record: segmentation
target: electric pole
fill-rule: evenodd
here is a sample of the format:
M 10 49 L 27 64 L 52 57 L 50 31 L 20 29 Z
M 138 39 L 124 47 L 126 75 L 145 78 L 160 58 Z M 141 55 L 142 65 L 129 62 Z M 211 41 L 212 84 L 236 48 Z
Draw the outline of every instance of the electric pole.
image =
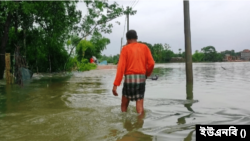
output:
M 129 15 L 133 15 L 136 14 L 137 11 L 135 9 L 133 12 L 132 7 L 127 6 L 127 10 L 123 12 L 125 13 L 123 14 L 126 14 L 127 18 L 127 31 L 129 31 Z
M 127 33 L 129 30 L 129 14 L 127 14 Z
M 187 84 L 193 84 L 193 75 L 192 62 L 192 58 L 191 41 L 191 36 L 190 25 L 190 21 L 189 4 L 189 0 L 183 0 L 184 10 L 184 26 L 185 42 L 185 54 L 186 70 L 186 80 Z
M 121 43 L 120 54 L 121 52 L 122 46 L 122 42 L 123 38 L 121 38 Z
M 127 17 L 127 33 L 129 30 L 129 7 L 127 7 L 127 12 L 128 10 Z
M 129 31 L 129 15 L 133 15 L 136 14 L 137 11 L 135 9 L 133 12 L 132 7 L 129 8 L 128 6 L 126 11 L 124 11 L 124 13 L 127 17 L 127 31 Z M 121 51 L 123 47 L 122 42 L 123 38 L 121 38 L 121 43 L 120 54 L 121 52 Z M 124 27 L 125 29 L 125 26 Z M 118 62 L 119 62 L 119 61 L 118 60 Z

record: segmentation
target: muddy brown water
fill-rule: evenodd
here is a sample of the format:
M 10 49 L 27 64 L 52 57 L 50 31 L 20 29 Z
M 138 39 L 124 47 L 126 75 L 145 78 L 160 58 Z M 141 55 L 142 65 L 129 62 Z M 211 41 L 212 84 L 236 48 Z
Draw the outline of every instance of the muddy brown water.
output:
M 13 140 L 18 141 L 111 141 L 135 141 L 164 141 L 168 140 L 173 141 L 196 141 L 195 124 L 250 124 L 250 106 L 249 102 L 250 66 L 250 62 L 238 62 L 234 63 L 193 63 L 194 85 L 186 88 L 185 71 L 185 63 L 157 64 L 152 74 L 159 74 L 159 79 L 155 81 L 148 79 L 146 83 L 145 104 L 145 118 L 139 121 L 135 108 L 135 102 L 131 102 L 127 113 L 121 113 L 120 108 L 122 86 L 118 87 L 119 97 L 113 96 L 111 92 L 114 79 L 116 73 L 116 69 L 104 70 L 95 70 L 87 72 L 75 72 L 70 75 L 62 74 L 52 74 L 34 75 L 33 79 L 25 83 L 23 89 L 15 85 L 6 85 L 4 80 L 0 80 L 0 140 L 3 141 Z

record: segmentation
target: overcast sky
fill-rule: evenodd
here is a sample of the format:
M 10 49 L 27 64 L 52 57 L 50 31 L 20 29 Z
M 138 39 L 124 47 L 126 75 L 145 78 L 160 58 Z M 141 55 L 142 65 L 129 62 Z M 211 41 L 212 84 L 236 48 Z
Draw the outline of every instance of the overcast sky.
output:
M 190 0 L 191 41 L 192 51 L 199 50 L 203 47 L 211 45 L 215 47 L 217 51 L 231 50 L 233 49 L 238 52 L 244 49 L 250 49 L 250 0 Z M 184 52 L 184 28 L 183 5 L 183 0 L 141 0 L 134 2 L 136 0 L 116 0 L 117 3 L 125 8 L 129 5 L 130 6 L 134 3 L 134 10 L 138 10 L 136 14 L 129 17 L 129 28 L 137 31 L 139 41 L 147 42 L 152 44 L 159 43 L 165 44 L 166 43 L 170 45 L 172 50 L 177 53 L 180 47 Z M 121 38 L 123 37 L 123 44 L 127 43 L 125 35 L 127 30 L 125 27 L 125 33 L 123 35 L 125 20 L 125 15 L 114 20 L 122 23 L 120 25 L 114 23 L 113 33 L 104 36 L 110 39 L 112 41 L 102 53 L 106 55 L 114 55 L 119 54 L 121 45 Z M 77 4 L 78 9 L 82 10 L 83 14 L 86 14 L 86 7 L 83 1 Z M 112 3 L 115 1 L 110 1 L 108 2 Z

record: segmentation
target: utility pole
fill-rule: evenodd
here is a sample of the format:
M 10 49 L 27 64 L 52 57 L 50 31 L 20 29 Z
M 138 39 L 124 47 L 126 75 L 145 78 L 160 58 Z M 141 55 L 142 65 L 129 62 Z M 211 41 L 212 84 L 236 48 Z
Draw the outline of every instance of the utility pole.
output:
M 133 15 L 136 14 L 137 11 L 135 10 L 133 11 L 131 7 L 130 9 L 128 5 L 127 7 L 127 9 L 128 10 L 124 11 L 124 15 L 125 13 L 127 17 L 127 31 L 129 31 L 129 15 Z
M 122 46 L 122 42 L 123 38 L 121 38 L 121 43 L 120 54 L 121 52 Z
M 127 33 L 129 30 L 129 7 L 127 7 Z
M 129 31 L 129 15 L 133 15 L 136 14 L 137 11 L 135 10 L 133 11 L 131 7 L 130 9 L 128 5 L 127 8 L 127 9 L 128 10 L 124 11 L 124 13 L 127 17 L 127 31 Z M 123 46 L 122 47 L 122 42 L 123 38 L 121 38 L 121 46 L 120 53 L 121 51 L 121 50 Z
M 124 13 L 127 17 L 127 31 L 129 31 L 129 15 L 133 15 L 136 14 L 137 11 L 135 10 L 133 11 L 131 7 L 130 9 L 128 5 L 127 8 L 127 9 L 128 10 L 124 11 Z M 121 38 L 121 43 L 120 54 L 122 49 L 123 48 L 122 43 L 123 38 Z M 119 60 L 118 61 L 119 63 Z
M 186 80 L 187 84 L 193 84 L 193 75 L 192 62 L 192 58 L 191 41 L 191 36 L 190 25 L 190 21 L 189 4 L 189 0 L 183 0 L 184 10 L 184 26 L 185 42 L 185 56 L 186 60 L 185 58 L 186 66 Z

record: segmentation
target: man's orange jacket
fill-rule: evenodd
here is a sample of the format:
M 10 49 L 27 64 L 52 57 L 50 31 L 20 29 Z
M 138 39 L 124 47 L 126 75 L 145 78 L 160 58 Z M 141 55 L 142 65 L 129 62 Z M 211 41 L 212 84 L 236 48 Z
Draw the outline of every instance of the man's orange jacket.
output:
M 150 76 L 153 70 L 155 62 L 154 61 L 151 53 L 149 48 L 144 44 L 136 42 L 135 43 L 131 43 L 123 47 L 120 55 L 118 64 L 117 69 L 116 77 L 114 83 L 115 86 L 120 86 L 122 80 L 124 75 L 135 74 L 145 74 L 146 76 Z

